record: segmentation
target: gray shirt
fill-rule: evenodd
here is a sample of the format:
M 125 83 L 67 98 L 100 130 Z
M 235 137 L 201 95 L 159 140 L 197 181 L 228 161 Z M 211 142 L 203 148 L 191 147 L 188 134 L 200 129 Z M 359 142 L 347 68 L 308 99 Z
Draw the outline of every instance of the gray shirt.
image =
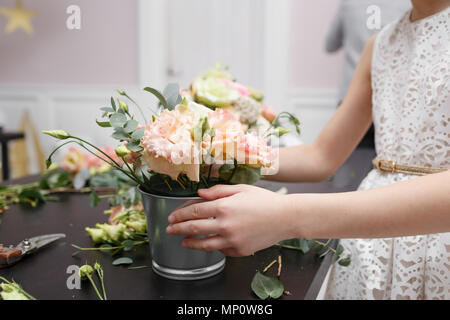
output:
M 378 32 L 389 23 L 399 18 L 411 8 L 411 4 L 410 0 L 341 0 L 340 6 L 337 14 L 332 24 L 326 40 L 326 52 L 334 52 L 342 48 L 345 50 L 345 60 L 342 73 L 339 94 L 339 100 L 342 101 L 346 94 L 352 79 L 354 72 L 366 43 L 370 37 Z M 371 10 L 367 13 L 369 6 L 377 6 L 380 10 L 380 17 L 381 24 L 379 29 L 375 29 L 372 18 L 376 12 Z M 370 25 L 372 28 L 368 28 L 368 20 Z

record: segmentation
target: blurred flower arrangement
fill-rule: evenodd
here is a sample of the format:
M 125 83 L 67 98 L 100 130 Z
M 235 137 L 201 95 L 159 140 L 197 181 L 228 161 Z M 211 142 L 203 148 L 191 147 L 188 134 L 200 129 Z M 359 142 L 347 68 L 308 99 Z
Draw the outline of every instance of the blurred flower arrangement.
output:
M 145 191 L 156 195 L 186 197 L 196 196 L 199 188 L 207 188 L 217 184 L 253 184 L 263 176 L 277 169 L 277 150 L 268 143 L 270 137 L 279 137 L 290 132 L 280 125 L 280 120 L 285 119 L 293 123 L 299 133 L 300 121 L 289 113 L 282 113 L 277 116 L 272 115 L 272 123 L 265 119 L 264 115 L 270 118 L 261 103 L 263 95 L 231 80 L 227 72 L 222 71 L 219 65 L 195 81 L 188 91 L 181 91 L 178 85 L 170 84 L 161 92 L 148 86 L 144 90 L 154 95 L 159 101 L 158 111 L 153 113 L 151 122 L 147 122 L 145 114 L 138 104 L 122 90 L 116 91 L 136 106 L 146 123 L 142 127 L 131 113 L 128 104 L 121 99 L 111 98 L 111 106 L 102 108 L 103 120 L 96 123 L 101 127 L 113 129 L 112 137 L 120 142 L 113 155 L 109 150 L 102 149 L 85 140 L 70 134 L 63 130 L 43 131 L 47 134 L 64 142 L 51 153 L 47 161 L 47 167 L 51 166 L 53 154 L 63 146 L 74 143 L 85 149 L 92 157 L 88 158 L 74 151 L 66 157 L 65 166 L 73 170 L 80 170 L 84 164 L 94 163 L 90 171 L 103 171 L 105 167 L 112 168 L 126 176 Z M 93 160 L 92 156 L 97 157 L 100 163 Z
M 53 163 L 43 175 L 40 181 L 22 185 L 18 185 L 0 186 L 0 213 L 8 209 L 10 205 L 17 204 L 25 204 L 34 207 L 46 202 L 59 200 L 54 194 L 76 192 L 87 193 L 92 192 L 95 197 L 91 197 L 93 207 L 103 196 L 99 197 L 96 192 L 109 193 L 114 193 L 122 188 L 130 189 L 130 179 L 119 172 L 115 171 L 111 166 L 103 162 L 96 157 L 78 148 L 72 147 L 64 153 L 59 163 Z M 113 157 L 117 157 L 113 149 L 109 147 L 105 147 L 100 149 Z

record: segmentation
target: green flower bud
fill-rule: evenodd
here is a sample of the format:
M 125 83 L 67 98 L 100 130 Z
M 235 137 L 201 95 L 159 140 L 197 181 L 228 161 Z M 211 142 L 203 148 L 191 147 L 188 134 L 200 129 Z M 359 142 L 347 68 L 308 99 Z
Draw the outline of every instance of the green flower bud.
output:
M 0 283 L 0 287 L 3 291 L 0 294 L 0 298 L 4 300 L 30 300 L 27 296 L 20 292 L 20 291 L 16 286 L 12 284 L 2 283 L 1 285 Z
M 126 103 L 119 99 L 117 99 L 119 104 L 120 110 L 121 108 L 124 112 L 128 113 L 129 109 L 128 110 L 128 105 Z
M 139 233 L 144 233 L 148 230 L 147 229 L 146 221 L 140 220 L 142 221 L 128 221 L 126 222 L 126 226 L 134 230 Z
M 100 243 L 104 243 L 108 238 L 107 234 L 104 230 L 96 228 L 87 228 L 89 227 L 85 228 L 92 240 L 95 244 Z
M 121 95 L 124 96 L 126 95 L 125 91 L 124 91 L 120 89 L 115 90 Z
M 101 265 L 97 262 L 94 264 L 94 269 L 97 270 L 97 271 L 102 269 Z
M 42 131 L 42 133 L 46 134 L 58 139 L 63 140 L 68 139 L 70 136 L 66 131 L 62 130 L 54 130 L 50 131 Z
M 273 134 L 278 137 L 280 137 L 291 132 L 291 130 L 283 128 L 284 127 L 278 127 L 274 130 Z
M 126 226 L 120 223 L 116 225 L 102 224 L 97 224 L 96 227 L 101 229 L 105 231 L 108 237 L 113 241 L 119 241 L 124 235 L 125 230 L 126 232 Z
M 79 271 L 79 275 L 81 279 L 86 279 L 91 276 L 94 272 L 94 270 L 91 266 L 86 264 L 81 267 L 80 267 Z
M 119 145 L 115 150 L 116 155 L 119 157 L 124 157 L 130 154 L 131 152 L 126 146 L 122 145 Z

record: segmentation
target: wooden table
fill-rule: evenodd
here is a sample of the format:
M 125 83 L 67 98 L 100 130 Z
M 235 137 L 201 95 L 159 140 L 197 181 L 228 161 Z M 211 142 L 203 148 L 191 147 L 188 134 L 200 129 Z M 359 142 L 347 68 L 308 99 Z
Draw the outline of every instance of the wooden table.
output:
M 0 140 L 2 159 L 2 176 L 3 180 L 7 180 L 10 178 L 9 161 L 8 142 L 15 140 L 22 139 L 26 136 L 22 133 L 13 133 L 3 132 L 0 128 Z
M 101 213 L 108 207 L 104 201 L 95 209 L 90 208 L 87 195 L 63 195 L 59 202 L 49 203 L 36 209 L 17 206 L 0 215 L 0 243 L 15 244 L 27 237 L 51 233 L 65 233 L 67 238 L 56 243 L 25 259 L 9 269 L 0 270 L 0 275 L 9 279 L 13 278 L 24 286 L 27 291 L 38 299 L 98 299 L 88 283 L 83 283 L 81 289 L 69 290 L 66 283 L 70 275 L 66 272 L 71 265 L 83 265 L 86 261 L 93 265 L 97 260 L 104 268 L 107 294 L 110 299 L 127 299 L 144 300 L 148 299 L 191 300 L 247 300 L 258 299 L 251 291 L 250 284 L 256 270 L 261 270 L 281 254 L 283 261 L 282 280 L 286 289 L 291 292 L 292 296 L 283 296 L 282 300 L 299 300 L 316 298 L 329 266 L 331 256 L 323 260 L 313 253 L 304 255 L 300 252 L 272 247 L 245 258 L 227 258 L 226 268 L 221 274 L 206 280 L 183 282 L 168 280 L 157 275 L 149 268 L 129 270 L 125 267 L 112 266 L 113 259 L 110 255 L 101 253 L 83 253 L 73 257 L 71 243 L 84 247 L 92 247 L 92 243 L 83 229 L 87 226 L 93 226 L 98 222 L 104 222 L 108 218 Z M 286 186 L 290 193 L 311 192 L 317 193 L 330 192 L 342 192 L 354 190 L 371 167 L 371 160 L 375 153 L 371 150 L 359 150 L 353 154 L 332 180 L 323 183 L 283 184 L 264 181 L 259 184 L 274 191 Z M 152 265 L 149 247 L 143 246 L 123 255 L 134 258 L 134 266 Z

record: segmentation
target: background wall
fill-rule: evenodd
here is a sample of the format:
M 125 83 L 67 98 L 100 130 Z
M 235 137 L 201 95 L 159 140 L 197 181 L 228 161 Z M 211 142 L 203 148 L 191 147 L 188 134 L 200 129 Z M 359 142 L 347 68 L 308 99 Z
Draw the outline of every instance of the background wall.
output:
M 322 0 L 308 1 L 299 0 L 301 1 L 293 1 L 291 22 L 292 26 L 291 41 L 291 64 L 292 66 L 290 76 L 292 88 L 319 88 L 324 89 L 337 90 L 344 57 L 342 51 L 336 54 L 327 54 L 325 51 L 325 39 L 334 16 L 337 12 L 339 1 Z
M 7 84 L 51 84 L 64 85 L 81 84 L 85 85 L 118 83 L 135 84 L 138 78 L 136 4 L 136 0 L 23 0 L 23 6 L 27 9 L 37 11 L 37 16 L 31 20 L 36 33 L 31 36 L 21 31 L 17 31 L 7 36 L 3 31 L 7 21 L 4 16 L 0 16 L 0 83 Z M 65 11 L 72 3 L 81 6 L 82 23 L 81 30 L 68 30 L 66 26 L 66 20 L 69 16 Z M 16 0 L 1 0 L 0 7 L 13 7 Z
M 329 55 L 325 51 L 325 40 L 340 1 L 336 0 L 318 0 L 312 1 L 292 0 L 291 23 L 292 31 L 290 37 L 291 48 L 290 71 L 289 76 L 290 88 L 288 89 L 289 107 L 301 120 L 303 129 L 302 140 L 307 143 L 314 141 L 336 110 L 337 98 L 336 98 L 344 56 L 342 51 Z
M 108 130 L 98 128 L 94 121 L 95 117 L 100 117 L 99 107 L 106 106 L 117 88 L 124 88 L 147 108 L 153 101 L 140 91 L 142 74 L 150 72 L 145 62 L 152 58 L 142 53 L 159 51 L 161 59 L 149 65 L 159 66 L 158 80 L 184 83 L 220 58 L 225 66 L 229 64 L 238 80 L 269 92 L 276 83 L 267 80 L 265 66 L 277 70 L 279 61 L 265 59 L 266 50 L 288 50 L 288 69 L 286 76 L 285 104 L 275 103 L 274 108 L 290 111 L 298 115 L 303 123 L 302 142 L 312 142 L 335 111 L 338 82 L 343 56 L 324 54 L 324 39 L 338 4 L 338 0 L 282 0 L 290 2 L 289 10 L 277 13 L 276 19 L 282 19 L 290 32 L 285 46 L 274 47 L 265 35 L 267 31 L 267 14 L 272 22 L 271 28 L 275 28 L 266 3 L 272 0 L 32 0 L 22 0 L 25 8 L 37 11 L 37 16 L 31 21 L 36 32 L 30 36 L 19 30 L 8 36 L 3 33 L 7 19 L 0 15 L 0 124 L 10 131 L 18 130 L 24 112 L 29 111 L 37 130 L 64 128 L 99 145 L 107 145 L 112 143 Z M 81 6 L 82 30 L 71 31 L 66 28 L 66 8 L 73 4 Z M 45 154 L 49 152 L 56 141 L 52 139 L 39 134 Z M 140 11 L 151 1 L 159 9 L 148 15 Z M 0 6 L 13 7 L 15 0 L 2 0 Z M 143 31 L 150 26 L 155 26 L 151 38 Z M 37 166 L 31 160 L 30 172 L 36 172 Z M 34 156 L 30 144 L 30 157 Z M 149 25 L 150 18 L 156 23 Z

